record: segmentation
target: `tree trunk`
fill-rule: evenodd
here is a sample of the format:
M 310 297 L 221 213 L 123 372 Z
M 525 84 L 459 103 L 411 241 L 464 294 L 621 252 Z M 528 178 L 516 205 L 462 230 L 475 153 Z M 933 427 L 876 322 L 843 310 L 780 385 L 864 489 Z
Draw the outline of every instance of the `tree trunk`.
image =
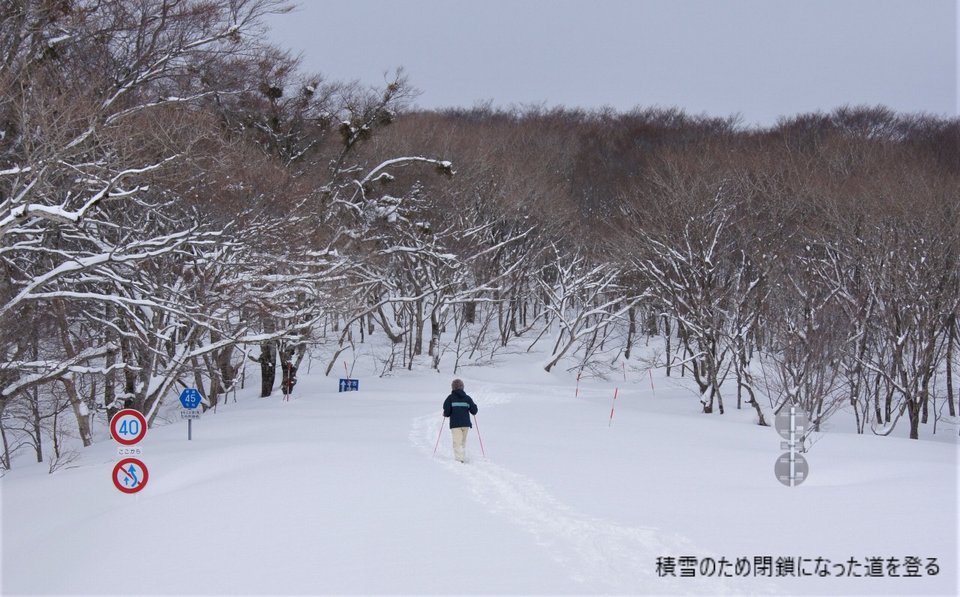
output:
M 116 372 L 114 367 L 117 363 L 118 350 L 115 347 L 106 352 L 105 359 L 105 365 L 107 369 L 104 384 L 104 404 L 107 410 L 107 421 L 111 420 L 118 410 L 117 405 L 114 404 L 116 399 Z M 116 333 L 111 326 L 105 326 L 105 342 L 116 347 Z M 111 303 L 106 306 L 105 313 L 107 321 L 114 321 L 116 317 L 114 305 Z
M 907 399 L 907 406 L 910 424 L 910 439 L 919 439 L 919 429 L 921 405 L 916 401 L 912 399 Z
M 412 355 L 417 356 L 422 355 L 422 350 L 424 330 L 424 312 L 423 299 L 416 301 L 416 310 L 413 317 L 416 325 L 416 335 L 413 347 Z
M 222 349 L 216 352 L 214 358 L 214 363 L 215 371 L 211 371 L 211 389 L 209 398 L 211 408 L 219 402 L 218 395 L 223 392 L 226 401 L 226 393 L 230 391 L 235 384 L 239 366 L 232 364 L 232 356 L 235 348 L 231 346 Z
M 712 390 L 715 395 L 720 415 L 724 414 L 725 412 L 719 385 L 715 383 Z
M 276 375 L 276 365 L 277 361 L 276 354 L 276 347 L 274 341 L 269 341 L 261 343 L 261 355 L 257 360 L 261 365 L 262 382 L 261 387 L 261 397 L 268 397 L 271 395 Z
M 877 373 L 874 380 L 873 397 L 874 411 L 875 418 L 878 424 L 884 424 L 884 419 L 880 401 L 881 383 L 881 375 Z
M 475 323 L 476 317 L 476 302 L 468 302 L 464 304 L 463 310 L 466 323 L 471 324 Z
M 702 392 L 701 395 L 702 410 L 703 414 L 712 414 L 713 410 L 713 402 L 714 398 L 713 389 L 709 387 L 709 402 L 704 400 L 703 396 L 707 391 Z
M 672 360 L 671 344 L 672 336 L 670 321 L 668 316 L 664 314 L 664 332 L 666 344 L 665 350 L 666 366 L 666 376 L 670 377 L 671 372 Z
M 921 416 L 921 420 L 922 424 L 928 424 L 929 416 L 929 393 L 925 391 L 921 409 L 922 413 Z
M 61 379 L 70 405 L 76 418 L 79 434 L 84 447 L 89 447 L 92 443 L 92 435 L 87 414 L 87 410 L 80 397 L 73 378 L 68 375 Z M 67 357 L 73 358 L 81 348 L 74 345 L 70 336 L 70 325 L 67 319 L 65 308 L 62 301 L 55 301 L 53 306 L 60 333 L 62 346 Z M 55 432 L 53 438 L 57 441 Z M 54 451 L 60 451 L 57 446 Z
M 885 423 L 890 423 L 892 418 L 893 403 L 893 399 L 894 389 L 892 388 L 888 388 L 885 400 Z
M 749 396 L 748 404 L 753 406 L 758 416 L 758 426 L 768 426 L 766 421 L 762 410 L 760 405 L 757 401 L 754 393 L 750 385 L 746 385 L 745 388 Z
M 657 318 L 657 314 L 651 310 L 647 317 L 647 335 L 651 337 L 657 335 L 658 331 Z
M 10 452 L 9 441 L 6 434 L 5 426 L 2 422 L 3 416 L 3 412 L 5 408 L 5 401 L 0 400 L 0 440 L 2 440 L 3 448 L 3 453 L 0 457 L 0 469 L 5 470 L 10 470 Z
M 681 377 L 684 377 L 687 370 L 694 371 L 695 367 L 695 363 L 688 363 L 687 359 L 691 354 L 689 347 L 689 338 L 684 325 L 678 322 L 678 340 L 679 338 L 678 352 L 682 347 L 681 366 Z M 701 394 L 704 392 L 701 388 Z
M 381 305 L 378 309 L 378 313 L 383 329 L 393 344 L 400 344 L 403 340 L 403 333 L 395 334 L 392 329 L 383 310 Z
M 736 360 L 736 367 L 738 383 L 738 411 L 741 407 L 741 393 L 740 386 L 742 385 L 747 391 L 749 395 L 749 399 L 748 404 L 755 402 L 755 397 L 752 389 L 753 379 L 749 369 L 750 361 L 745 344 L 741 338 L 738 342 L 739 346 L 739 355 L 734 357 Z M 759 409 L 759 405 L 755 405 L 755 408 Z M 761 421 L 763 420 L 761 413 Z
M 431 312 L 431 337 L 428 351 L 428 355 L 436 359 L 439 355 L 439 344 L 441 333 L 441 328 L 438 315 L 439 308 L 435 307 Z M 438 360 L 434 362 L 438 364 Z
M 949 330 L 948 335 L 946 359 L 946 376 L 947 394 L 949 413 L 950 417 L 955 417 L 957 412 L 955 401 L 952 370 L 953 368 L 953 351 L 957 338 L 957 324 L 956 315 L 952 314 L 948 319 Z
M 208 405 L 202 408 L 215 408 L 219 402 L 219 395 L 225 391 L 224 386 L 222 382 L 218 362 L 218 353 L 214 353 L 212 359 L 208 355 L 204 355 L 203 359 L 209 375 L 210 379 L 209 387 L 206 394 Z
M 87 415 L 87 409 L 77 391 L 76 386 L 72 378 L 66 377 L 61 380 L 65 389 L 69 403 L 72 409 L 77 422 L 80 438 L 84 447 L 89 447 L 93 443 L 89 417 Z
M 124 392 L 123 401 L 118 408 L 126 408 L 132 406 L 132 397 L 134 396 L 136 385 L 136 372 L 131 368 L 128 367 L 124 369 Z M 129 339 L 121 335 L 121 358 L 123 363 L 136 363 L 137 361 L 130 345 Z
M 851 405 L 853 409 L 855 417 L 855 422 L 858 435 L 863 433 L 863 427 L 860 414 L 860 411 L 856 402 L 851 400 Z
M 42 439 L 42 420 L 39 401 L 39 389 L 35 387 L 29 392 L 32 397 L 31 401 L 32 427 L 32 434 L 34 441 L 36 459 L 38 463 L 43 462 Z

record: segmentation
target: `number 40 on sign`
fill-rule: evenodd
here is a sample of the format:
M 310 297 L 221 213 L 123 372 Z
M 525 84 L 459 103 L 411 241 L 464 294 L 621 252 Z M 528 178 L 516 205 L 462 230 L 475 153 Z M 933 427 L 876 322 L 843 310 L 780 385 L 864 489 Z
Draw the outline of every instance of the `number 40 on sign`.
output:
M 111 433 L 115 440 L 122 445 L 127 446 L 136 444 L 143 440 L 147 431 L 147 424 L 145 418 L 139 411 L 132 409 L 123 409 L 116 414 L 111 421 Z

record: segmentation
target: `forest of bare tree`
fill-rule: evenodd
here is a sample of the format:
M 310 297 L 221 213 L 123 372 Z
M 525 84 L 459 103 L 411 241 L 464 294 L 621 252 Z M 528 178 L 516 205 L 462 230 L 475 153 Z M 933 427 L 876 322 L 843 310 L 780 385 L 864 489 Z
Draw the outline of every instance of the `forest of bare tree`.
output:
M 256 367 L 263 396 L 275 391 L 277 366 L 318 350 L 334 357 L 376 335 L 394 347 L 382 364 L 382 374 L 419 365 L 450 372 L 507 348 L 548 350 L 548 365 L 601 376 L 616 367 L 661 368 L 696 385 L 704 414 L 748 407 L 764 425 L 765 414 L 795 403 L 818 425 L 840 409 L 854 413 L 856 432 L 885 434 L 907 424 L 912 438 L 956 413 L 960 284 L 960 120 L 894 112 L 880 105 L 785 117 L 766 129 L 657 107 L 626 112 L 480 106 L 440 111 L 411 111 L 416 89 L 400 70 L 378 90 L 302 72 L 292 55 L 265 42 L 263 16 L 284 6 L 272 0 L 16 0 L 0 8 L 0 433 L 0 469 L 22 450 L 58 467 L 71 439 L 89 446 L 93 428 L 126 404 L 153 419 L 185 387 L 198 387 L 211 409 L 240 383 L 244 366 Z

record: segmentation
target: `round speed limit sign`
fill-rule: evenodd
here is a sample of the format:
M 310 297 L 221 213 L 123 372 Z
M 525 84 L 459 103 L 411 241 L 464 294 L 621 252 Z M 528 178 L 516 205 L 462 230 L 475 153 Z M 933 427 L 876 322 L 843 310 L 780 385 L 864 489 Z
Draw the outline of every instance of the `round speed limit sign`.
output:
M 127 446 L 136 444 L 144 438 L 147 430 L 147 426 L 145 418 L 139 411 L 132 409 L 123 409 L 116 414 L 111 421 L 110 427 L 113 438 L 122 445 Z

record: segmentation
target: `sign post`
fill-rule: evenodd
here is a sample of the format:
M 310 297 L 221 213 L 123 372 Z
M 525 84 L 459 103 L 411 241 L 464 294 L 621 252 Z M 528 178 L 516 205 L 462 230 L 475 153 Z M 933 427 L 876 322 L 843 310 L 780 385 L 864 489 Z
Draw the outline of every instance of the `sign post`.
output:
M 119 456 L 141 455 L 142 451 L 138 445 L 144 438 L 147 431 L 147 423 L 143 414 L 134 409 L 122 409 L 111 419 L 110 426 L 111 435 L 121 446 L 118 450 Z M 115 466 L 112 473 L 113 483 L 117 489 L 124 493 L 131 494 L 136 493 L 145 488 L 149 475 L 146 465 L 138 458 L 128 457 L 120 460 Z
M 188 421 L 188 441 L 192 441 L 192 420 L 200 417 L 201 413 L 199 409 L 202 399 L 200 392 L 194 388 L 185 388 L 180 394 L 179 399 L 183 408 L 181 411 L 181 418 L 186 418 Z
M 803 455 L 797 453 L 797 448 L 802 448 L 804 440 L 809 431 L 809 420 L 805 413 L 798 411 L 795 405 L 791 404 L 788 410 L 782 410 L 775 418 L 775 428 L 779 435 L 787 441 L 781 443 L 781 449 L 789 450 L 778 458 L 775 464 L 775 475 L 782 484 L 789 487 L 796 487 L 806 480 L 809 473 L 809 465 Z
M 359 379 L 339 378 L 339 392 L 355 391 L 359 390 Z

